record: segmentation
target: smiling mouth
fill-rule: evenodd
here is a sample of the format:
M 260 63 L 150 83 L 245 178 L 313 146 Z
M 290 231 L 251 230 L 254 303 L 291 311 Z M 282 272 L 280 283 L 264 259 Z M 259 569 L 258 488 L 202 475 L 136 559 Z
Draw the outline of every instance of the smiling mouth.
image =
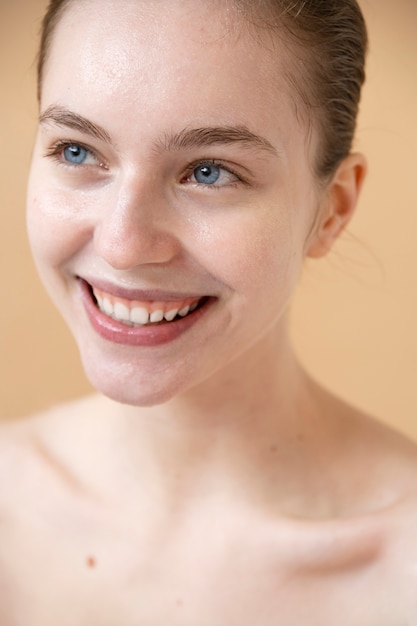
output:
M 129 300 L 112 295 L 90 285 L 90 291 L 97 308 L 106 316 L 116 321 L 129 327 L 136 327 L 153 326 L 173 323 L 190 315 L 195 311 L 200 308 L 209 300 L 208 296 L 197 298 L 188 297 L 181 300 L 165 302 L 163 301 L 151 301 Z

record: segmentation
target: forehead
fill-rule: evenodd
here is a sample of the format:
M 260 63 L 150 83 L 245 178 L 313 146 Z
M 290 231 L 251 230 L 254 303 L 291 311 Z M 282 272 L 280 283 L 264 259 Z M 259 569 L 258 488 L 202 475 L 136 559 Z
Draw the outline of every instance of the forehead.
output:
M 146 111 L 146 124 L 153 124 L 153 115 L 166 118 L 171 115 L 182 116 L 186 125 L 211 116 L 231 117 L 230 122 L 249 125 L 254 118 L 263 123 L 287 118 L 283 126 L 288 126 L 288 116 L 292 114 L 295 119 L 294 99 L 287 76 L 291 61 L 287 48 L 277 34 L 254 32 L 254 28 L 229 0 L 209 0 L 203 3 L 190 0 L 74 0 L 65 11 L 56 28 L 45 68 L 42 99 L 46 106 L 57 102 L 73 108 L 90 107 L 98 114 L 110 106 L 117 107 L 120 117 L 130 116 L 134 107 L 143 124 L 142 112 Z

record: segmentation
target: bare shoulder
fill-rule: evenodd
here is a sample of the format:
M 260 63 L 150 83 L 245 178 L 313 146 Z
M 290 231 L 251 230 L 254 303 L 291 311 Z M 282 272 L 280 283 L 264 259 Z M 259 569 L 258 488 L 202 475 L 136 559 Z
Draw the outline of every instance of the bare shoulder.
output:
M 417 624 L 417 443 L 388 425 L 358 411 L 347 408 L 353 428 L 349 429 L 345 471 L 359 496 L 360 508 L 359 518 L 363 515 L 365 526 L 376 540 L 379 556 L 376 560 L 380 590 L 386 588 L 386 598 L 381 598 L 381 602 L 388 602 L 395 614 L 404 614 L 404 610 L 408 610 L 407 624 Z
M 88 397 L 50 408 L 42 412 L 23 418 L 0 421 L 0 512 L 3 517 L 17 509 L 21 510 L 30 506 L 32 500 L 40 501 L 58 482 L 69 481 L 71 472 L 67 466 L 64 451 L 68 446 L 69 433 L 76 429 L 77 420 L 81 423 L 86 414 L 91 412 L 97 401 L 94 397 Z
M 319 400 L 318 404 L 326 420 L 326 429 L 330 429 L 333 439 L 333 445 L 337 451 L 337 464 L 341 479 L 348 489 L 354 486 L 353 497 L 359 500 L 364 496 L 364 501 L 369 503 L 370 509 L 382 508 L 392 502 L 401 501 L 405 499 L 417 502 L 417 442 L 374 417 L 348 404 L 319 387 L 317 391 Z M 380 500 L 380 508 L 376 503 Z
M 404 621 L 400 623 L 412 625 L 417 624 L 417 489 L 410 485 L 402 500 L 398 501 L 391 509 L 384 510 L 381 514 L 381 520 L 375 519 L 375 532 L 381 532 L 383 539 L 380 559 L 378 563 L 378 587 L 376 591 L 385 589 L 385 597 L 384 601 L 393 615 L 401 615 Z M 417 478 L 414 473 L 415 483 Z
M 352 462 L 357 462 L 384 492 L 387 501 L 408 502 L 412 511 L 417 504 L 417 442 L 397 431 L 390 426 L 361 413 L 355 412 L 352 420 L 357 424 L 352 441 Z

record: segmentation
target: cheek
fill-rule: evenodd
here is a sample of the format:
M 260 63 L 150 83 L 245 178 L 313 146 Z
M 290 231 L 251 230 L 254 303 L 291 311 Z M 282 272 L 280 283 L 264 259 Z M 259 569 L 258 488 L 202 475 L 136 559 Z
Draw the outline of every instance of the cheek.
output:
M 264 211 L 251 210 L 238 217 L 231 216 L 212 227 L 200 229 L 199 247 L 204 255 L 204 266 L 223 283 L 240 293 L 259 291 L 261 293 L 267 288 L 280 289 L 296 281 L 301 267 L 302 257 L 302 244 L 296 240 L 288 213 L 278 210 Z
M 74 205 L 66 200 L 65 195 L 60 191 L 36 189 L 29 185 L 27 208 L 27 225 L 29 240 L 36 262 L 40 264 L 47 263 L 52 266 L 56 266 L 71 255 L 88 237 L 88 230 L 81 217 L 83 213 L 81 204 L 74 211 Z

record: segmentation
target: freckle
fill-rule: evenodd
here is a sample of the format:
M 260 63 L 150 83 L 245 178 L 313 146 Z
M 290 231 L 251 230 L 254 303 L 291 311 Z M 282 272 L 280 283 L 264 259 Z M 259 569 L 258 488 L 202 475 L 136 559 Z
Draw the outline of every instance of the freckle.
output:
M 89 556 L 88 558 L 87 556 L 86 563 L 88 568 L 92 569 L 96 567 L 96 560 L 93 556 Z
M 178 607 L 182 607 L 183 605 L 183 600 L 180 598 L 178 598 L 176 602 L 176 604 Z
M 270 448 L 270 452 L 274 454 L 277 452 L 277 446 L 273 445 L 275 446 L 271 446 Z

